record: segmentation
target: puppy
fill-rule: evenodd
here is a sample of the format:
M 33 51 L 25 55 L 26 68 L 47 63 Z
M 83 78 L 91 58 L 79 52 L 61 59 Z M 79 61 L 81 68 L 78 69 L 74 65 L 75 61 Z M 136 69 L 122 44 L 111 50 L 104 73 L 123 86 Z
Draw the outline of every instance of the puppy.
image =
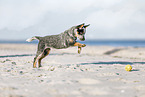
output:
M 85 39 L 86 28 L 91 24 L 87 25 L 85 25 L 84 23 L 76 26 L 74 26 L 67 30 L 62 33 L 61 33 L 57 35 L 46 36 L 44 37 L 35 36 L 26 40 L 27 41 L 29 42 L 36 39 L 39 40 L 38 47 L 36 55 L 34 59 L 33 66 L 33 68 L 36 68 L 36 64 L 38 60 L 38 67 L 39 67 L 43 66 L 41 64 L 41 60 L 45 57 L 50 53 L 51 48 L 61 49 L 66 48 L 73 46 L 78 46 L 78 52 L 80 55 L 81 49 L 81 48 L 87 46 L 84 44 L 82 44 L 76 41 L 78 37 L 80 39 L 78 40 L 84 41 Z

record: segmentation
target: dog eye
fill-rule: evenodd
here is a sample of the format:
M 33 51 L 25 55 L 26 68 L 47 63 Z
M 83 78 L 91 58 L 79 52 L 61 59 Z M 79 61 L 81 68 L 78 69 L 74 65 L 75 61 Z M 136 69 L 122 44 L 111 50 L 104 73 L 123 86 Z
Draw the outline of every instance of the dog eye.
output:
M 78 29 L 77 32 L 78 30 L 78 34 L 82 35 L 84 33 L 84 29 Z

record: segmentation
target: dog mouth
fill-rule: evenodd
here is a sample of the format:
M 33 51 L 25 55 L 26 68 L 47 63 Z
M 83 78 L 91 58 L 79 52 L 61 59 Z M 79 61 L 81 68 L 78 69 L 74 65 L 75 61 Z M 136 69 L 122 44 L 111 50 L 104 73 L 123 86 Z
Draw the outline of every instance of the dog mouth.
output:
M 85 41 L 85 36 L 79 35 L 78 36 L 79 40 L 81 41 Z

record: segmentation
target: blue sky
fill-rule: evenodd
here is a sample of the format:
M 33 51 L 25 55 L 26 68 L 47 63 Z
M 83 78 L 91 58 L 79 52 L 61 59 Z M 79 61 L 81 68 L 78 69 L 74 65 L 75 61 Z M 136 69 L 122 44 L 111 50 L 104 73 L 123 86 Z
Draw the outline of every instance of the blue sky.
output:
M 89 28 L 87 30 L 86 37 L 89 41 L 89 39 L 95 39 L 97 40 L 101 39 L 105 40 L 109 39 L 113 40 L 118 39 L 145 39 L 145 5 L 144 7 L 145 1 L 143 0 L 0 0 L 0 40 L 24 40 L 33 36 L 43 36 L 47 35 L 58 34 L 68 29 L 72 26 L 83 23 L 90 24 L 91 24 Z

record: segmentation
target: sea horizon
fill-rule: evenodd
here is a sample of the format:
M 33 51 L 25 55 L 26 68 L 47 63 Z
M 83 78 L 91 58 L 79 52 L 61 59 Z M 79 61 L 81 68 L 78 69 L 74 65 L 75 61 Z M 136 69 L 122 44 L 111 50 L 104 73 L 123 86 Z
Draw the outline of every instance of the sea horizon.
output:
M 96 46 L 111 46 L 120 47 L 118 46 L 131 47 L 129 46 L 134 47 L 145 47 L 145 40 L 87 40 L 85 41 L 77 41 L 79 42 L 87 45 Z M 38 40 L 35 40 L 31 42 L 28 42 L 24 40 L 0 40 L 0 44 L 37 44 L 38 42 Z

